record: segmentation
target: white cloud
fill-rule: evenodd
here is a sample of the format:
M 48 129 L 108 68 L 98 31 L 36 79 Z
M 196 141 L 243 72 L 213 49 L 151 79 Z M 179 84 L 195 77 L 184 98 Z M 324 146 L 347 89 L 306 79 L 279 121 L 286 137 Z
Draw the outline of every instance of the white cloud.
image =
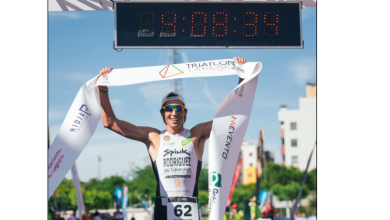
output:
M 49 12 L 49 20 L 57 18 L 63 18 L 78 19 L 82 18 L 81 13 L 80 13 L 76 11 L 77 12 L 67 11 L 57 11 L 53 12 Z
M 293 72 L 294 79 L 297 83 L 301 85 L 313 80 L 316 73 L 316 59 L 311 57 L 301 57 L 303 58 L 299 58 L 292 61 L 288 64 L 287 69 L 292 72 Z

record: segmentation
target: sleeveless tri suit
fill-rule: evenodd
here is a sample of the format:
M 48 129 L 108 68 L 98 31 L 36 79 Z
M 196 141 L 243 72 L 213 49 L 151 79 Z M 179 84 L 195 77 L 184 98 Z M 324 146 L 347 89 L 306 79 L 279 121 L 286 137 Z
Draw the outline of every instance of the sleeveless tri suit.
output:
M 190 130 L 186 129 L 180 134 L 176 135 L 169 134 L 165 129 L 160 134 L 160 144 L 156 160 L 151 162 L 157 183 L 155 206 L 153 217 L 154 220 L 167 220 L 167 197 L 182 196 L 198 197 L 198 181 L 201 168 L 202 162 L 198 160 L 193 144 Z

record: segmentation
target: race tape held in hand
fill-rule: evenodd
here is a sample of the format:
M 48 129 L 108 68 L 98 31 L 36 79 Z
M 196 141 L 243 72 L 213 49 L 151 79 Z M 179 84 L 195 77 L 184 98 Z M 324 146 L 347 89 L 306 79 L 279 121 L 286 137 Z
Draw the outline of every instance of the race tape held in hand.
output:
M 101 117 L 100 103 L 98 85 L 109 86 L 121 86 L 156 81 L 196 77 L 207 77 L 237 75 L 245 80 L 235 87 L 221 103 L 215 114 L 209 144 L 209 167 L 210 183 L 209 190 L 210 220 L 220 219 L 224 211 L 240 149 L 249 120 L 258 80 L 258 75 L 262 67 L 261 62 L 249 62 L 242 65 L 231 59 L 219 60 L 186 63 L 161 66 L 114 69 L 109 75 L 102 77 L 97 76 L 87 82 L 81 87 L 64 120 L 49 150 L 48 163 L 48 177 L 49 181 L 48 200 L 72 166 L 96 130 L 97 124 Z M 218 192 L 213 194 L 213 190 Z

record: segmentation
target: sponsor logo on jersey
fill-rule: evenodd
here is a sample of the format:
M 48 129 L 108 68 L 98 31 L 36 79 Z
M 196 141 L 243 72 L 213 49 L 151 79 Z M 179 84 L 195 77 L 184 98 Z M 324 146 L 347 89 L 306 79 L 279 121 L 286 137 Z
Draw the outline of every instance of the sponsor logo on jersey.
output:
M 180 179 L 176 179 L 175 182 L 175 187 L 178 188 L 180 187 L 181 183 Z
M 173 151 L 168 149 L 164 150 L 165 154 L 162 156 L 164 157 L 168 155 L 172 156 L 174 154 L 185 154 L 189 155 L 191 154 L 187 152 L 187 150 L 182 149 L 179 151 L 178 152 L 175 148 Z
M 172 138 L 168 135 L 165 135 L 163 139 L 165 140 L 163 141 L 168 141 Z
M 230 148 L 230 145 L 232 141 L 234 132 L 235 130 L 235 126 L 237 118 L 236 118 L 233 116 L 231 116 L 231 119 L 229 128 L 226 140 L 226 143 L 223 143 L 222 148 L 223 148 L 222 157 L 225 159 L 227 159 Z
M 191 178 L 191 175 L 169 175 L 165 176 L 166 179 L 179 178 Z
M 216 172 L 212 172 L 210 179 L 211 179 L 210 186 L 221 187 L 222 185 L 222 181 L 221 174 L 220 174 Z
M 183 147 L 188 144 L 191 143 L 192 139 L 191 134 L 190 136 L 181 141 L 182 147 Z

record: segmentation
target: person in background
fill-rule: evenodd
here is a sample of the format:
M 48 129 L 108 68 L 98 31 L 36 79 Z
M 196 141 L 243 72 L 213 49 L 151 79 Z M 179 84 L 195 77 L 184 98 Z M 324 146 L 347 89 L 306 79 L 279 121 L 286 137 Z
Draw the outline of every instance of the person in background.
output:
M 113 213 L 113 218 L 115 218 L 117 220 L 123 220 L 123 214 L 124 213 L 120 212 L 120 209 L 118 205 L 116 208 L 116 212 Z
M 85 220 L 90 220 L 90 217 L 85 213 L 89 213 L 88 212 L 84 213 L 83 211 L 82 215 L 82 219 Z
M 202 219 L 203 220 L 208 220 L 209 218 L 208 214 L 209 216 L 209 209 L 208 204 L 205 204 L 203 210 L 202 208 L 202 215 L 203 215 L 203 211 L 204 209 L 204 211 L 206 215 L 207 216 L 202 216 Z
M 229 207 L 226 207 L 224 216 L 224 220 L 228 220 L 229 218 Z
M 308 217 L 308 220 L 316 220 L 316 214 L 317 213 L 313 212 L 312 216 Z
M 251 220 L 255 220 L 259 218 L 261 218 L 261 214 L 259 208 L 256 203 L 256 198 L 255 196 L 251 199 L 250 200 L 250 204 L 249 202 L 250 210 L 250 214 Z
M 278 213 L 275 207 L 272 206 L 272 201 L 268 201 L 266 206 L 263 207 L 261 211 L 262 214 L 264 218 L 272 218 L 270 219 L 274 220 L 274 215 L 275 217 L 276 213 Z
M 102 217 L 101 219 L 100 214 L 96 208 L 94 215 L 93 213 L 93 220 L 102 220 Z
M 73 212 L 67 220 L 77 220 L 75 216 L 76 214 L 76 210 L 73 210 Z
M 239 210 L 238 206 L 237 204 L 233 204 L 232 209 L 232 210 L 229 215 L 229 220 L 244 220 L 244 214 L 242 210 Z

